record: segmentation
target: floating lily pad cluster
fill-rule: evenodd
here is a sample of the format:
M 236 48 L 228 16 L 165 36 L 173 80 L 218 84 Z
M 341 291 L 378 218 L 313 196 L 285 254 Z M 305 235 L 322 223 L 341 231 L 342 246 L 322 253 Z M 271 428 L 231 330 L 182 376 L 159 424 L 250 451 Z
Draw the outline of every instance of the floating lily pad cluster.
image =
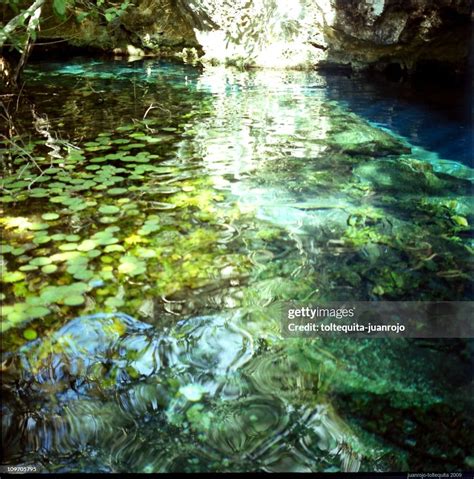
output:
M 46 318 L 45 325 L 67 315 L 70 308 L 115 310 L 120 307 L 132 309 L 142 303 L 144 290 L 151 297 L 172 294 L 183 289 L 200 287 L 220 276 L 219 271 L 233 264 L 236 271 L 244 272 L 246 262 L 241 255 L 218 243 L 224 231 L 222 225 L 236 213 L 215 207 L 224 197 L 212 190 L 208 179 L 190 174 L 167 158 L 174 142 L 176 127 L 150 128 L 149 124 L 138 123 L 125 126 L 110 134 L 102 133 L 93 141 L 84 142 L 81 149 L 73 148 L 63 151 L 63 158 L 52 158 L 39 155 L 41 143 L 31 145 L 27 154 L 9 149 L 10 159 L 15 166 L 2 180 L 4 211 L 2 222 L 4 232 L 1 250 L 4 260 L 3 282 L 5 286 L 2 331 L 25 326 L 37 319 Z

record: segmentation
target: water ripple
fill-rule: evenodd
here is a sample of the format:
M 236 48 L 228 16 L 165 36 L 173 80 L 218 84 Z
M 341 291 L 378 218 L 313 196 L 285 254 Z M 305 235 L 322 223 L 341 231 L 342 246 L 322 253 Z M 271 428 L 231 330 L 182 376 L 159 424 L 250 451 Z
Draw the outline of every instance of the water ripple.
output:
M 10 388 L 13 395 L 3 413 L 5 451 L 11 458 L 28 453 L 40 463 L 43 456 L 62 458 L 60 462 L 83 471 L 101 467 L 108 472 L 237 471 L 247 470 L 294 471 L 322 470 L 325 463 L 341 469 L 356 470 L 359 464 L 348 448 L 342 448 L 346 437 L 343 426 L 322 405 L 310 410 L 300 404 L 305 396 L 317 398 L 317 374 L 303 372 L 291 355 L 282 350 L 256 353 L 251 335 L 239 325 L 239 315 L 220 315 L 194 318 L 178 323 L 170 335 L 161 334 L 151 326 L 124 315 L 108 314 L 75 319 L 51 335 L 48 341 L 33 342 L 23 348 L 10 362 L 23 365 L 8 376 L 10 383 L 18 381 L 22 388 Z

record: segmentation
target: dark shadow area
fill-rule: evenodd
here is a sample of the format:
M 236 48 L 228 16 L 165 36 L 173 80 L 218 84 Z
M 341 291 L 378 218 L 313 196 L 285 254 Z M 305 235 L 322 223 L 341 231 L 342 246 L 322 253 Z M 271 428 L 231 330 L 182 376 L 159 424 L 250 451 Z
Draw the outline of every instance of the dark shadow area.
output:
M 388 81 L 383 73 L 370 73 L 346 75 L 338 75 L 323 73 L 328 85 L 327 93 L 329 98 L 345 105 L 352 111 L 378 126 L 387 128 L 404 137 L 414 144 L 439 154 L 440 158 L 461 162 L 467 165 L 472 165 L 472 145 L 471 78 L 467 75 L 457 77 L 450 84 L 424 80 L 420 75 L 405 81 Z M 391 73 L 397 73 L 394 68 Z M 441 121 L 443 127 L 439 127 Z

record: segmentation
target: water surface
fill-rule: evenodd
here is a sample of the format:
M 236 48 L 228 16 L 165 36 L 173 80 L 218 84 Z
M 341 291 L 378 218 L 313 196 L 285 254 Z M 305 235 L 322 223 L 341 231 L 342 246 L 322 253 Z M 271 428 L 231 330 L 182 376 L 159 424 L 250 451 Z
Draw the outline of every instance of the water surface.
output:
M 4 359 L 3 428 L 6 464 L 35 464 L 41 471 L 84 472 L 232 471 L 459 470 L 469 466 L 472 395 L 472 343 L 468 341 L 348 340 L 282 340 L 280 333 L 280 306 L 289 300 L 470 300 L 472 296 L 472 170 L 465 159 L 470 127 L 455 105 L 444 115 L 438 108 L 391 97 L 367 81 L 307 72 L 242 71 L 220 68 L 203 69 L 151 60 L 133 62 L 77 60 L 66 63 L 36 63 L 26 70 L 27 96 L 19 103 L 20 117 L 4 141 L 3 162 Z M 436 135 L 427 134 L 429 122 L 436 126 Z

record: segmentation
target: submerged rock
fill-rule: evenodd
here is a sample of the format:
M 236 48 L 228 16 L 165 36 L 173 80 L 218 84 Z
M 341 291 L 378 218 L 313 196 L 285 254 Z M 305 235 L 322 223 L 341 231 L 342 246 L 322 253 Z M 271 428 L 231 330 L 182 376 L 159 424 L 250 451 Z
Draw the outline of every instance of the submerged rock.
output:
M 332 151 L 340 152 L 355 157 L 369 157 L 371 158 L 405 154 L 411 152 L 410 147 L 405 144 L 399 139 L 380 128 L 376 128 L 368 123 L 362 122 L 353 113 L 341 118 L 341 121 L 336 123 L 337 126 L 329 138 L 329 142 Z
M 399 160 L 378 160 L 359 165 L 354 171 L 354 175 L 360 179 L 363 183 L 369 183 L 379 190 L 396 191 L 400 193 L 418 193 L 422 191 L 426 193 L 440 194 L 446 191 L 455 191 L 459 193 L 465 192 L 466 195 L 470 191 L 471 185 L 470 181 L 454 177 L 446 174 L 436 173 L 433 168 L 429 163 L 412 160 L 405 161 Z
M 474 426 L 470 413 L 473 403 L 472 367 L 474 358 L 472 352 L 473 340 L 436 340 L 432 346 L 424 340 L 385 339 L 354 341 L 342 339 L 326 342 L 324 346 L 337 355 L 341 362 L 332 379 L 333 399 L 339 414 L 345 418 L 365 441 L 385 442 L 387 449 L 384 460 L 390 462 L 390 470 L 438 470 L 442 468 L 449 470 L 462 469 L 464 460 L 474 445 L 471 432 Z
M 8 462 L 18 463 L 28 456 L 42 472 L 56 471 L 151 472 L 170 472 L 276 470 L 323 470 L 328 466 L 340 470 L 357 470 L 361 462 L 339 446 L 350 434 L 328 406 L 314 403 L 318 400 L 316 373 L 300 370 L 297 363 L 283 354 L 271 354 L 261 358 L 255 354 L 252 336 L 237 325 L 234 318 L 223 316 L 196 317 L 178 325 L 172 335 L 161 334 L 153 327 L 120 313 L 76 318 L 45 339 L 31 342 L 6 359 L 7 373 L 4 382 L 5 399 L 2 404 L 4 456 Z M 312 401 L 301 401 L 303 396 Z

